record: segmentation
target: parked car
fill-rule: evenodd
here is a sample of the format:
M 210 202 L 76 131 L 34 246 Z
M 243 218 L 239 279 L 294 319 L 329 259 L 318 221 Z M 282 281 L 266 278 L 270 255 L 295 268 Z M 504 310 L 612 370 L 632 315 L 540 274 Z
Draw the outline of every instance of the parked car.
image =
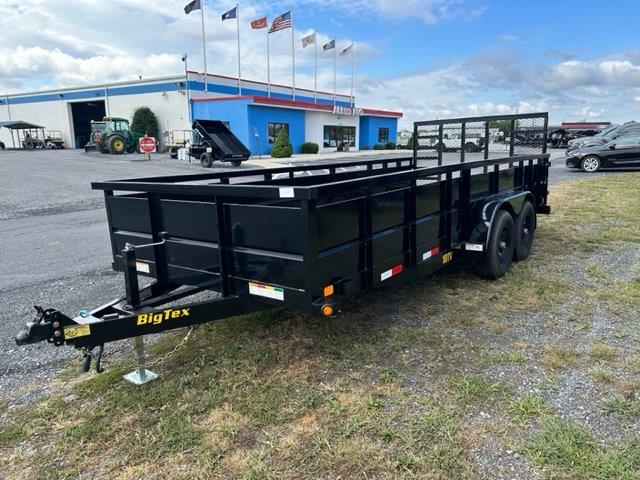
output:
M 569 142 L 575 139 L 597 135 L 601 133 L 601 130 L 583 129 L 571 129 L 559 128 L 551 131 L 548 137 L 550 148 L 566 148 Z
M 640 135 L 634 136 L 627 136 L 619 138 L 603 145 L 595 145 L 573 150 L 566 160 L 566 167 L 581 168 L 584 172 L 591 173 L 597 172 L 601 168 L 613 168 L 640 167 Z
M 623 136 L 632 135 L 640 135 L 640 123 L 634 122 L 628 122 L 628 123 L 607 129 L 596 135 L 568 141 L 567 152 L 569 152 L 573 149 L 596 145 L 603 145 Z

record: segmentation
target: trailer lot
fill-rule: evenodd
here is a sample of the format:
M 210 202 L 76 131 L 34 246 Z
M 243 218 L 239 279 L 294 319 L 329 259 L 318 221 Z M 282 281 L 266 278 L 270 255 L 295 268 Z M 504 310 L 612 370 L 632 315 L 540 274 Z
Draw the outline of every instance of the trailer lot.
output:
M 96 180 L 203 172 L 203 168 L 197 163 L 180 162 L 163 155 L 154 156 L 154 160 L 145 161 L 142 155 L 112 156 L 88 154 L 75 150 L 58 151 L 8 151 L 0 154 L 0 170 L 3 180 L 2 197 L 0 201 L 0 231 L 3 247 L 0 251 L 0 263 L 3 267 L 0 283 L 0 334 L 0 390 L 8 391 L 9 387 L 50 377 L 59 361 L 74 354 L 69 349 L 17 348 L 12 341 L 15 332 L 31 314 L 32 304 L 51 305 L 72 312 L 79 308 L 91 307 L 105 302 L 118 295 L 123 287 L 120 276 L 110 270 L 110 248 L 106 228 L 106 220 L 101 192 L 90 190 L 90 182 Z M 560 152 L 552 152 L 551 183 L 586 177 L 583 173 L 565 168 Z M 252 159 L 240 168 L 261 168 L 302 162 L 313 163 L 307 156 L 288 160 Z M 385 158 L 406 157 L 407 151 L 393 153 L 384 152 Z M 378 158 L 378 154 L 372 153 L 358 158 Z M 350 159 L 344 154 L 336 158 Z M 321 162 L 331 162 L 325 158 Z
M 117 432 L 141 427 L 136 408 L 149 412 L 145 444 L 158 446 L 170 455 L 154 467 L 153 452 L 145 446 L 127 465 L 128 474 L 161 478 L 169 472 L 195 478 L 205 471 L 233 472 L 232 477 L 318 478 L 330 471 L 350 479 L 363 473 L 373 478 L 391 470 L 400 477 L 491 478 L 542 478 L 545 463 L 554 462 L 571 478 L 632 478 L 640 460 L 633 456 L 633 439 L 640 435 L 637 399 L 640 353 L 637 349 L 638 270 L 637 235 L 638 208 L 630 198 L 640 179 L 636 173 L 590 176 L 565 169 L 562 158 L 553 157 L 550 176 L 554 188 L 550 201 L 555 215 L 543 219 L 532 259 L 517 266 L 504 281 L 485 283 L 462 269 L 443 273 L 436 279 L 359 299 L 344 316 L 330 323 L 285 314 L 282 319 L 268 314 L 196 330 L 192 344 L 163 366 L 163 379 L 143 395 L 119 381 L 119 368 L 71 392 L 80 401 L 64 417 L 77 422 L 67 425 L 55 411 L 46 410 L 58 423 L 43 462 L 36 458 L 33 475 L 52 472 L 46 462 L 62 458 L 67 477 L 90 471 L 96 476 L 105 475 L 128 455 L 127 440 Z M 166 160 L 131 163 L 131 158 L 93 157 L 74 152 L 42 152 L 26 157 L 0 157 L 0 166 L 9 194 L 2 196 L 0 301 L 2 337 L 0 357 L 1 391 L 31 384 L 34 394 L 48 388 L 47 381 L 72 351 L 44 346 L 17 349 L 11 340 L 32 303 L 69 310 L 110 300 L 122 290 L 121 279 L 109 269 L 110 252 L 101 198 L 87 188 L 89 180 L 202 170 Z M 84 458 L 113 457 L 90 462 L 62 450 L 63 424 L 83 445 Z M 102 410 L 123 419 L 125 430 L 96 411 L 84 418 L 79 413 L 97 399 Z M 554 451 L 570 452 L 587 463 L 581 471 L 571 471 L 571 458 L 558 461 Z M 96 450 L 103 435 L 111 440 L 106 452 Z M 169 350 L 176 337 L 159 343 L 158 351 Z M 168 405 L 174 420 L 164 419 L 160 405 Z M 219 463 L 198 462 L 199 455 L 220 459 Z M 562 183 L 570 179 L 587 179 L 587 184 Z M 616 217 L 609 216 L 610 205 L 616 205 Z

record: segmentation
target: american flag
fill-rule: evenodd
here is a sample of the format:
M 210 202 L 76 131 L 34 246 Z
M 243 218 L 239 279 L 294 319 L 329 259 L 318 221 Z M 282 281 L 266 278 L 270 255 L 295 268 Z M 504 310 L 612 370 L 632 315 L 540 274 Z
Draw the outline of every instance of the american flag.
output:
M 282 14 L 274 18 L 273 22 L 268 32 L 271 33 L 284 29 L 292 27 L 291 16 L 291 11 Z

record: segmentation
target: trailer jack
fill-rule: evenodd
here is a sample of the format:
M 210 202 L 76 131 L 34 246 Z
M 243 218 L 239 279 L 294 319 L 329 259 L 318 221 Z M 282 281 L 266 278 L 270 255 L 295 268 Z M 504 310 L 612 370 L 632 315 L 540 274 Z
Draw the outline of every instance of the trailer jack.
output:
M 157 378 L 159 375 L 145 368 L 145 363 L 144 340 L 142 336 L 133 337 L 133 347 L 136 357 L 138 366 L 137 369 L 123 376 L 124 379 L 136 385 L 142 385 Z

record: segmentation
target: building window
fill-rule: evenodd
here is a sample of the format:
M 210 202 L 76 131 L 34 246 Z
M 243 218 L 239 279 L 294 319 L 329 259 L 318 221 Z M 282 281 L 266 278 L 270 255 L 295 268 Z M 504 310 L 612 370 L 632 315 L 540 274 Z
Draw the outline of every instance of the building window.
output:
M 288 138 L 289 136 L 289 124 L 285 123 L 278 123 L 268 122 L 268 143 L 273 144 L 277 135 L 281 129 L 285 129 Z
M 387 127 L 380 127 L 378 130 L 378 143 L 385 143 L 389 142 L 389 128 Z
M 355 143 L 356 127 L 352 126 L 338 126 L 324 125 L 324 136 L 323 145 L 325 148 L 336 147 L 348 142 L 349 147 L 355 147 Z

